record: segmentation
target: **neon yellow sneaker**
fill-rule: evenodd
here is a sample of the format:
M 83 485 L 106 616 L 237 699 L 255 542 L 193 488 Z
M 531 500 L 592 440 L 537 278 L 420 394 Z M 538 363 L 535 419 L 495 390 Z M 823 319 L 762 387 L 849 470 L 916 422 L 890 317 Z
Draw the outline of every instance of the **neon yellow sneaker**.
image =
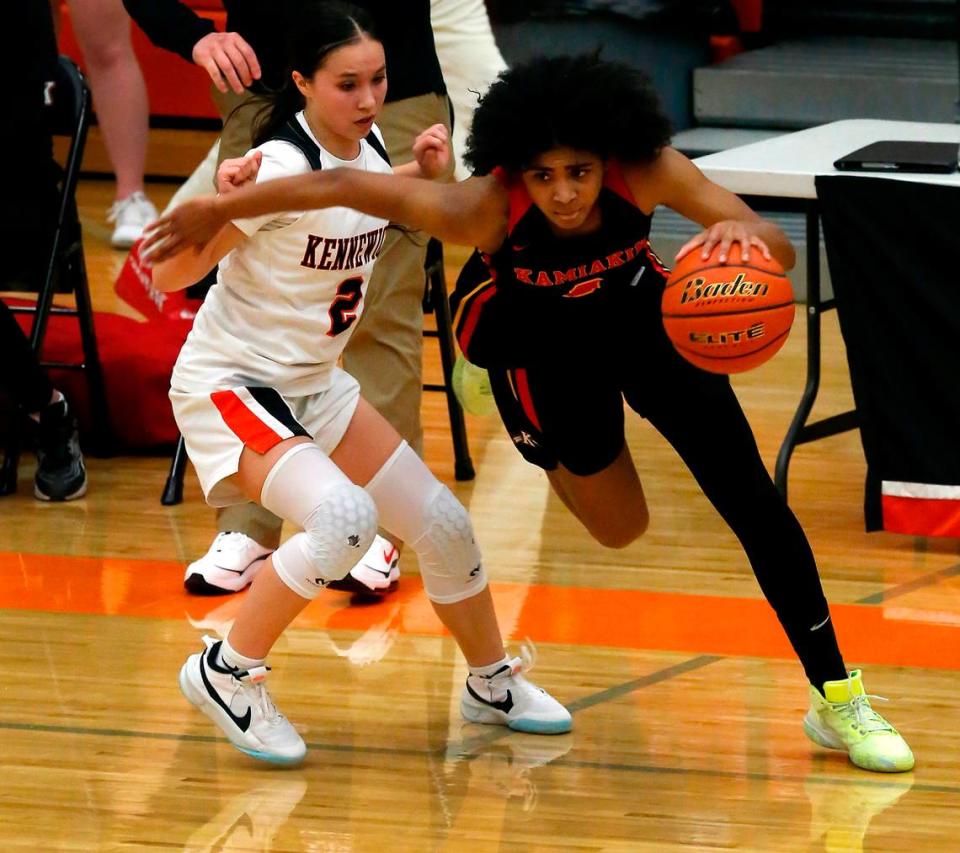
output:
M 824 747 L 847 751 L 852 762 L 863 769 L 881 772 L 904 772 L 914 768 L 914 756 L 909 746 L 895 728 L 871 707 L 868 694 L 864 691 L 861 670 L 850 671 L 848 679 L 826 682 L 823 696 L 814 686 L 810 687 L 811 707 L 804 719 L 804 731 L 811 740 Z
M 491 415 L 496 409 L 496 404 L 490 384 L 488 371 L 471 363 L 463 355 L 458 355 L 453 368 L 451 381 L 454 392 L 464 411 L 472 415 L 484 417 Z

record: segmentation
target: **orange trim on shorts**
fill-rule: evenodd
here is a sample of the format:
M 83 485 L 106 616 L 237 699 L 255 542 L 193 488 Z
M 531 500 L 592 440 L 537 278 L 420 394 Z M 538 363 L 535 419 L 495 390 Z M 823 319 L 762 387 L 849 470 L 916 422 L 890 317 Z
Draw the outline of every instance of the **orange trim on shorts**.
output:
M 267 452 L 287 437 L 280 435 L 257 417 L 233 390 L 224 390 L 211 393 L 210 398 L 219 411 L 225 423 L 243 443 L 243 444 L 261 455 Z

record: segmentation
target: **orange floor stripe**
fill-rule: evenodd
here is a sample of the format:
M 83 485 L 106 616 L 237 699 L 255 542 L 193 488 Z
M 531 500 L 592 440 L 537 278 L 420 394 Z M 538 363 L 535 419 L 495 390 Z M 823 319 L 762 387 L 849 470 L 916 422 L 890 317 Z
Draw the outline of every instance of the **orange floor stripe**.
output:
M 793 655 L 772 612 L 764 600 L 655 592 L 513 584 L 491 584 L 505 634 L 541 642 L 789 659 Z M 181 589 L 182 565 L 174 562 L 108 558 L 102 559 L 0 552 L 0 609 L 96 614 L 191 620 L 215 624 L 234 618 L 241 597 L 195 598 Z M 850 663 L 960 669 L 960 624 L 921 621 L 917 612 L 895 606 L 835 605 L 831 608 L 844 654 Z M 295 623 L 300 627 L 362 631 L 381 622 L 404 634 L 435 636 L 443 633 L 417 578 L 406 577 L 395 597 L 368 607 L 350 607 L 346 596 L 327 594 L 312 603 Z

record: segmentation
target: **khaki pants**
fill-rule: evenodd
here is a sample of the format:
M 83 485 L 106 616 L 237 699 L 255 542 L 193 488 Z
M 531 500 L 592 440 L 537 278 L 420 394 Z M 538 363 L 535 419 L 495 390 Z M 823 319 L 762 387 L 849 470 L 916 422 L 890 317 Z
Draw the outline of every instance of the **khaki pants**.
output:
M 422 385 L 422 300 L 425 286 L 424 265 L 427 237 L 420 232 L 408 233 L 390 229 L 368 286 L 363 312 L 343 355 L 343 368 L 359 381 L 362 395 L 387 419 L 418 453 L 422 453 L 422 432 L 420 413 Z M 449 103 L 445 96 L 429 94 L 386 104 L 378 119 L 392 163 L 396 166 L 413 160 L 412 145 L 417 133 L 438 122 L 449 126 Z M 219 152 L 220 160 L 243 155 L 251 146 L 251 125 L 262 106 L 262 99 L 229 93 L 225 95 L 214 89 L 214 99 L 225 120 Z M 248 503 L 217 510 L 217 529 L 243 532 L 265 547 L 278 547 L 282 521 L 259 505 Z

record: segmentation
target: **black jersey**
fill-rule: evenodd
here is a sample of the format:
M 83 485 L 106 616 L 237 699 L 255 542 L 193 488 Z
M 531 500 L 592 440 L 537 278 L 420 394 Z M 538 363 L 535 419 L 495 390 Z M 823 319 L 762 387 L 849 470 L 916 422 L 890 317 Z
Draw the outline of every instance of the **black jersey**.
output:
M 462 353 L 472 362 L 481 366 L 520 367 L 594 350 L 610 337 L 631 332 L 623 322 L 658 307 L 666 270 L 649 245 L 651 217 L 638 208 L 618 163 L 609 162 L 599 200 L 602 226 L 598 231 L 584 236 L 561 238 L 553 233 L 545 216 L 534 204 L 520 178 L 495 173 L 510 195 L 509 231 L 501 248 L 491 255 L 476 252 L 461 273 L 453 299 L 456 309 L 455 330 Z

